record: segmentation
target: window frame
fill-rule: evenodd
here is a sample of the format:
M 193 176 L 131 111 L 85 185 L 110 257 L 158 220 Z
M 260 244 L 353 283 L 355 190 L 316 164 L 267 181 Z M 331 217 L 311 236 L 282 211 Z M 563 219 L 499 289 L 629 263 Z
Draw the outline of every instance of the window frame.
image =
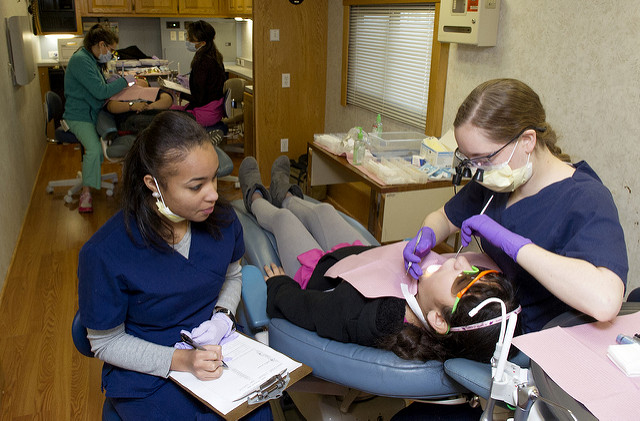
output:
M 342 60 L 341 105 L 347 107 L 347 87 L 349 52 L 350 6 L 378 5 L 411 4 L 419 3 L 434 4 L 435 8 L 434 34 L 432 46 L 426 121 L 424 131 L 425 135 L 440 137 L 442 133 L 442 125 L 444 110 L 444 102 L 448 65 L 449 43 L 442 43 L 437 40 L 440 12 L 440 0 L 427 1 L 423 0 L 343 0 L 343 25 Z

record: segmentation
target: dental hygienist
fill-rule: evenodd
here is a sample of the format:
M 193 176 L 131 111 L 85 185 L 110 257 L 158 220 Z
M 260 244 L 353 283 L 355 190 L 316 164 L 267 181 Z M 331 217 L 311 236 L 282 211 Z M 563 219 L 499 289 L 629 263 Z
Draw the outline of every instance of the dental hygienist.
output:
M 105 362 L 102 373 L 102 388 L 122 420 L 222 420 L 215 413 L 168 378 L 169 370 L 189 372 L 201 380 L 212 380 L 223 376 L 223 354 L 219 344 L 235 335 L 233 315 L 240 300 L 242 277 L 239 261 L 244 253 L 242 227 L 230 204 L 219 198 L 217 190 L 218 156 L 208 134 L 186 113 L 166 111 L 157 115 L 149 126 L 138 135 L 125 160 L 122 187 L 122 209 L 106 222 L 80 250 L 78 276 L 79 313 L 95 356 Z M 246 417 L 253 420 L 271 420 L 270 406 L 266 405 Z M 187 335 L 201 348 L 196 349 L 181 340 L 181 332 Z
M 515 285 L 523 309 L 521 317 L 524 332 L 540 330 L 548 321 L 572 307 L 599 320 L 611 320 L 617 315 L 623 299 L 628 269 L 627 254 L 623 232 L 612 196 L 593 170 L 585 161 L 569 164 L 556 143 L 556 134 L 546 119 L 545 111 L 537 94 L 527 84 L 511 79 L 489 80 L 475 88 L 459 107 L 454 126 L 457 143 L 457 173 L 474 174 L 473 180 L 440 209 L 426 216 L 420 236 L 410 241 L 404 251 L 405 263 L 418 262 L 437 244 L 460 229 L 463 246 L 469 245 L 474 235 L 481 237 L 483 250 L 492 258 Z M 421 275 L 420 265 L 412 265 L 410 271 L 414 277 Z M 486 211 L 481 215 L 481 211 L 489 201 Z
M 212 25 L 202 20 L 198 20 L 190 23 L 186 28 L 187 32 L 186 49 L 195 53 L 191 63 L 191 68 L 189 79 L 190 94 L 182 97 L 189 100 L 189 104 L 182 106 L 174 105 L 172 109 L 187 111 L 194 115 L 198 123 L 205 127 L 216 125 L 224 116 L 224 95 L 223 91 L 226 78 L 223 56 L 217 48 L 214 41 L 216 32 Z
M 65 109 L 63 117 L 72 132 L 84 147 L 84 155 L 82 161 L 82 189 L 79 205 L 79 212 L 84 213 L 93 211 L 91 188 L 100 190 L 101 186 L 101 163 L 103 159 L 101 146 L 96 129 L 96 125 L 98 113 L 107 99 L 124 89 L 129 83 L 133 84 L 135 81 L 132 76 L 128 81 L 121 77 L 108 84 L 101 69 L 112 59 L 112 53 L 118 45 L 118 35 L 108 28 L 97 23 L 88 31 L 83 40 L 83 47 L 78 49 L 69 60 L 64 79 Z

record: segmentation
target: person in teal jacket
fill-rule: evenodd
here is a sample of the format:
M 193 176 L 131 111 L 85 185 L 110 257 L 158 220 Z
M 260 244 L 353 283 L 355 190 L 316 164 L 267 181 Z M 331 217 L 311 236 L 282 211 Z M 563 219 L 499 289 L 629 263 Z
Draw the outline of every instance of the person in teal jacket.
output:
M 126 87 L 128 83 L 127 79 L 120 78 L 108 84 L 103 74 L 101 65 L 109 62 L 119 40 L 117 34 L 99 24 L 95 24 L 84 37 L 83 46 L 75 52 L 69 61 L 64 80 L 66 102 L 63 117 L 72 132 L 82 144 L 84 148 L 82 171 L 83 186 L 80 198 L 79 212 L 92 212 L 93 208 L 90 188 L 101 189 L 101 163 L 103 159 L 99 137 L 96 131 L 96 125 L 98 113 L 103 106 L 106 100 Z

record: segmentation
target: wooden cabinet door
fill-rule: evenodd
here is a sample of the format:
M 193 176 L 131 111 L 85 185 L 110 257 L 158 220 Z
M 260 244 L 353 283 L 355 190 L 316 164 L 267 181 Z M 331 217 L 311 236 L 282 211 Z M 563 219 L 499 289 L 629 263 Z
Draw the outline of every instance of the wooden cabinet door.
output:
M 179 0 L 179 11 L 180 15 L 203 15 L 201 16 L 213 15 L 219 12 L 219 0 Z
M 140 14 L 175 14 L 178 12 L 177 3 L 178 0 L 131 0 L 134 4 L 134 9 L 135 13 Z
M 252 0 L 228 0 L 228 10 L 230 14 L 243 15 L 252 14 Z
M 89 13 L 128 13 L 132 12 L 132 0 L 88 0 L 87 5 Z

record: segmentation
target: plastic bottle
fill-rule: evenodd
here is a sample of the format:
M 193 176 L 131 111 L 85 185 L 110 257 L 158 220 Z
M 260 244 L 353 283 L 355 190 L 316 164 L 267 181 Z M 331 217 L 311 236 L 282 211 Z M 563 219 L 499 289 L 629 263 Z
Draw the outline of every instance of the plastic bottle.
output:
M 383 126 L 381 120 L 381 116 L 382 115 L 378 114 L 376 120 L 376 121 L 373 126 L 373 133 L 379 135 L 382 133 L 382 128 Z
M 353 158 L 353 165 L 360 165 L 363 163 L 366 147 L 365 149 L 365 144 L 363 136 L 363 131 L 361 126 L 358 131 L 357 137 L 354 141 Z

